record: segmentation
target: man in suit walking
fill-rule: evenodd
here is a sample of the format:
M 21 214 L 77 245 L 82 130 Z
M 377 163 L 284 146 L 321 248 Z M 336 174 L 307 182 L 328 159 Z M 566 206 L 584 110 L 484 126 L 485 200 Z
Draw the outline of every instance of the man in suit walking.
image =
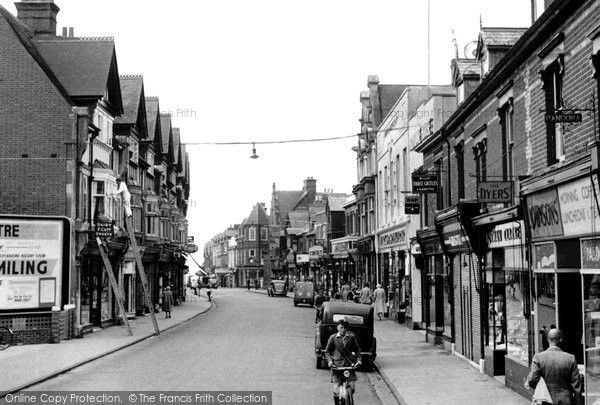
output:
M 581 395 L 582 386 L 576 361 L 574 355 L 562 351 L 558 346 L 562 340 L 563 336 L 562 332 L 557 329 L 549 329 L 547 336 L 549 346 L 547 350 L 534 355 L 530 372 L 525 383 L 525 387 L 530 388 L 535 388 L 542 376 L 545 381 L 554 405 L 577 405 L 583 403 Z

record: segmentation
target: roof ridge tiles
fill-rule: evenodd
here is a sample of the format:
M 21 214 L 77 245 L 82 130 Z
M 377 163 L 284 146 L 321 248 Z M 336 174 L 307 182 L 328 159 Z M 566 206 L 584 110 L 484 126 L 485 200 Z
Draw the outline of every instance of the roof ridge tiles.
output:
M 154 100 L 159 100 L 159 97 L 157 96 L 145 96 L 145 99 Z
M 143 78 L 143 74 L 121 74 L 118 76 L 125 78 Z

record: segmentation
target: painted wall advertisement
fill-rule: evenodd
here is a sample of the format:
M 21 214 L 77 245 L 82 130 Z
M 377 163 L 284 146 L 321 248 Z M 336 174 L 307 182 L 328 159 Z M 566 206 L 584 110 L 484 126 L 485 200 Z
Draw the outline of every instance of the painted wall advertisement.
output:
M 0 310 L 32 309 L 49 307 L 61 305 L 63 283 L 68 247 L 64 239 L 68 234 L 68 220 L 62 219 L 0 216 Z

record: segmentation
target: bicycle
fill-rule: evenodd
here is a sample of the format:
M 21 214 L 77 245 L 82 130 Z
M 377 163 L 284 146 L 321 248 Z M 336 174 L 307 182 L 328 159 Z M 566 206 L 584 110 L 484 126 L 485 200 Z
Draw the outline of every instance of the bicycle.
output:
M 339 397 L 341 405 L 354 405 L 353 395 L 353 391 L 349 384 L 350 371 L 356 370 L 359 366 L 356 364 L 349 367 L 337 367 L 333 366 L 331 370 L 343 371 L 342 375 L 343 377 L 342 383 L 340 386 Z
M 0 350 L 4 350 L 8 348 L 12 343 L 14 338 L 13 331 L 8 327 L 4 326 L 0 326 Z

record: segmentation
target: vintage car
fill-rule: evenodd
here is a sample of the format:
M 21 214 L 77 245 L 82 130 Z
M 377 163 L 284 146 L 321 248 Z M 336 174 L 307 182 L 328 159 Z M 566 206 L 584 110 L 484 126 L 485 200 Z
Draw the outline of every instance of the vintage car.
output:
M 361 353 L 363 369 L 367 370 L 371 370 L 376 356 L 376 339 L 374 336 L 374 311 L 373 306 L 348 302 L 332 301 L 324 303 L 321 323 L 317 323 L 315 339 L 316 369 L 326 367 L 325 348 L 328 340 L 331 335 L 337 332 L 337 327 L 339 319 L 346 319 L 349 324 L 349 330 L 357 336 L 359 345 L 361 349 Z
M 294 306 L 297 306 L 299 304 L 307 304 L 313 307 L 315 300 L 315 288 L 314 283 L 310 282 L 296 282 L 295 285 L 294 302 Z
M 284 280 L 273 280 L 268 288 L 268 295 L 271 296 L 286 296 L 287 294 L 287 288 Z

